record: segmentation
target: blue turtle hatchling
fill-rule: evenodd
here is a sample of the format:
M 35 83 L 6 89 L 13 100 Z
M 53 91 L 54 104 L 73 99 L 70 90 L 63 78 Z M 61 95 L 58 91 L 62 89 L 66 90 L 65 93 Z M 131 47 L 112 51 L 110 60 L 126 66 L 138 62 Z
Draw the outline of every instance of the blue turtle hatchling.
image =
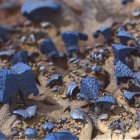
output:
M 117 37 L 119 37 L 121 43 L 125 45 L 127 45 L 127 42 L 130 40 L 134 40 L 134 37 L 128 32 L 122 28 L 119 28 L 117 32 Z
M 104 27 L 99 29 L 93 33 L 93 37 L 96 38 L 100 35 L 98 34 L 102 34 L 106 41 L 110 40 L 111 38 L 111 27 Z
M 43 40 L 40 45 L 40 49 L 42 53 L 47 54 L 48 58 L 58 58 L 59 57 L 59 53 L 55 46 L 55 45 L 52 40 L 53 39 L 50 38 Z
M 98 105 L 102 105 L 104 109 L 110 109 L 112 105 L 116 105 L 117 103 L 116 98 L 110 95 L 106 95 L 102 97 L 99 97 L 96 101 L 97 106 Z
M 46 140 L 78 140 L 80 139 L 76 136 L 70 133 L 64 132 L 54 132 L 49 134 L 43 139 Z
M 26 63 L 28 63 L 28 51 L 24 50 L 18 52 L 13 56 L 12 61 L 13 66 L 14 65 L 19 62 Z
M 61 85 L 63 82 L 63 78 L 61 74 L 55 74 L 51 76 L 51 77 L 47 82 L 46 87 L 52 87 L 57 85 Z
M 79 40 L 84 40 L 85 42 L 88 38 L 88 36 L 86 34 L 77 32 L 62 32 L 61 35 L 62 39 L 64 42 L 66 49 L 68 55 L 71 56 L 73 53 L 78 54 L 80 53 L 80 48 L 79 50 L 78 44 Z
M 25 136 L 29 139 L 34 139 L 35 138 L 37 134 L 37 130 L 34 128 L 27 128 L 25 131 Z
M 26 0 L 24 4 L 22 5 L 21 12 L 24 16 L 33 21 L 39 22 L 44 21 L 50 21 L 51 19 L 52 16 L 53 18 L 53 15 L 57 15 L 58 13 L 61 9 L 61 4 L 55 1 L 51 0 Z
M 81 82 L 80 86 L 81 84 L 79 96 L 81 99 L 85 99 L 89 101 L 90 100 L 96 100 L 98 98 L 100 90 L 101 90 L 102 86 L 101 82 L 95 79 L 96 78 L 86 77 L 88 78 L 83 78 L 81 81 Z

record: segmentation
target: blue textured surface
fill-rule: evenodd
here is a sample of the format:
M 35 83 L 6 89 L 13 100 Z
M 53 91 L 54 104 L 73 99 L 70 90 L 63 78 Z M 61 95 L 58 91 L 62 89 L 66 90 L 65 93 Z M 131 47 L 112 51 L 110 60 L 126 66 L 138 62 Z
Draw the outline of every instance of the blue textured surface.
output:
M 67 53 L 69 54 L 67 55 L 71 55 L 72 53 L 76 53 L 76 54 L 80 53 L 80 50 L 78 46 L 79 37 L 79 33 L 77 32 L 64 32 L 62 33 L 61 34 L 61 35 L 65 45 Z
M 28 52 L 23 50 L 24 51 L 17 52 L 14 56 L 12 60 L 12 63 L 13 65 L 19 63 L 17 62 L 28 63 Z
M 59 57 L 59 55 L 58 51 L 55 46 L 55 45 L 51 39 L 49 38 L 47 39 L 45 39 L 45 40 L 41 42 L 40 47 L 41 52 L 47 54 L 49 58 L 58 57 Z
M 31 118 L 35 116 L 37 109 L 37 105 L 33 105 L 35 106 L 31 106 L 25 109 L 26 110 L 22 109 L 21 109 L 13 111 L 13 114 L 16 114 L 21 116 L 26 119 L 29 118 Z
M 119 38 L 121 43 L 124 44 L 128 44 L 126 43 L 130 40 L 133 40 L 134 38 L 130 33 L 126 31 L 122 28 L 118 29 L 117 37 L 118 35 Z
M 137 114 L 139 123 L 140 123 L 140 110 L 137 110 Z
M 107 41 L 111 39 L 111 27 L 104 27 L 97 30 L 97 31 L 93 33 L 93 37 L 96 38 L 98 37 L 100 33 L 104 36 L 105 40 Z
M 37 131 L 35 128 L 27 128 L 25 131 L 25 135 L 26 135 L 28 139 L 32 139 L 36 137 Z
M 81 85 L 79 97 L 83 99 L 85 99 L 89 101 L 90 100 L 96 100 L 98 98 L 99 92 L 102 86 L 100 82 L 94 78 L 93 78 L 87 77 L 89 78 L 83 78 L 81 81 Z
M 8 29 L 8 28 L 1 26 L 0 27 L 0 38 L 2 42 L 3 42 L 7 41 L 9 37 L 9 33 L 10 33 Z
M 115 61 L 119 61 L 119 60 L 123 62 L 124 63 L 126 63 L 126 59 L 125 61 L 126 56 L 131 55 L 129 54 L 137 53 L 137 50 L 136 49 L 125 45 L 119 44 L 112 44 L 113 51 L 115 56 Z
M 16 83 L 18 87 L 19 92 L 20 91 L 25 95 L 29 95 L 30 93 L 34 93 L 34 95 L 38 95 L 39 92 L 36 85 L 34 75 L 31 69 L 31 67 L 30 67 L 26 64 L 20 62 L 16 64 L 11 68 L 13 74 L 14 73 L 16 76 L 17 83 Z
M 131 92 L 126 90 L 125 89 L 123 94 L 125 98 L 129 101 L 129 100 L 133 99 L 134 96 L 139 96 L 140 98 L 140 92 Z
M 85 112 L 84 112 L 81 110 L 77 109 L 73 109 L 70 114 L 72 116 L 70 117 L 74 119 L 77 120 L 75 119 L 81 120 L 85 120 L 86 119 L 86 115 Z
M 7 140 L 6 136 L 1 132 L 0 133 L 0 140 Z
M 45 138 L 44 140 L 78 140 L 80 139 L 76 136 L 66 132 L 55 132 L 48 134 Z
M 67 94 L 68 97 L 72 97 L 74 93 L 78 88 L 78 86 L 76 82 L 75 81 L 70 83 L 69 83 L 68 87 Z
M 49 133 L 55 126 L 56 125 L 52 122 L 49 122 L 43 125 L 43 129 L 48 131 Z
M 34 93 L 34 95 L 38 95 L 39 91 L 38 90 L 35 82 L 34 75 L 30 67 L 26 64 L 20 62 L 15 65 L 10 69 L 1 69 L 0 72 L 0 102 L 3 103 L 8 103 L 9 101 L 12 97 L 16 97 L 16 95 L 19 91 L 25 95 L 29 95 L 30 93 Z
M 106 108 L 109 109 L 110 109 L 111 106 L 116 104 L 117 103 L 115 97 L 114 97 L 110 95 L 106 95 L 102 97 L 101 97 L 96 100 L 96 104 L 104 105 L 102 106 Z
M 55 74 L 51 76 L 51 77 L 47 82 L 46 87 L 49 87 L 47 86 L 52 87 L 56 85 L 61 85 L 63 81 L 62 75 L 60 74 Z
M 125 78 L 133 79 L 134 75 L 130 68 L 122 62 L 121 61 L 117 61 L 115 64 L 115 75 L 117 82 L 117 84 L 120 84 L 122 82 L 126 82 L 126 80 L 129 80 Z
M 58 2 L 51 0 L 26 0 L 26 1 L 23 5 L 21 9 L 21 13 L 25 16 L 32 20 L 39 21 L 41 21 L 46 20 L 49 15 L 49 14 L 54 13 L 56 13 L 60 11 L 61 10 L 61 6 Z

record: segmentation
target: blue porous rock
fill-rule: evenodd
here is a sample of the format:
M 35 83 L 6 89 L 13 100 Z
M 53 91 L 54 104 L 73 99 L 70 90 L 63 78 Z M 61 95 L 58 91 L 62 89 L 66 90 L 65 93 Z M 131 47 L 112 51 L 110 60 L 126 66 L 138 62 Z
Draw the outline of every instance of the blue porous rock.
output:
M 22 51 L 20 51 L 16 53 L 12 59 L 12 63 L 13 65 L 19 62 L 26 63 L 28 63 L 28 52 L 24 50 Z
M 66 49 L 68 55 L 72 55 L 73 53 L 78 54 L 80 53 L 80 48 L 79 50 L 78 44 L 79 40 L 84 40 L 85 42 L 88 38 L 89 37 L 85 34 L 77 32 L 63 32 L 62 31 L 61 36 L 64 42 Z
M 51 76 L 51 77 L 48 81 L 46 85 L 46 87 L 52 87 L 57 85 L 61 85 L 63 83 L 63 79 L 61 74 L 55 74 Z
M 17 82 L 15 77 L 11 72 L 10 70 L 6 69 L 1 69 L 0 72 L 0 102 L 6 104 L 4 103 L 8 103 L 11 98 L 16 97 L 16 95 L 18 91 L 17 86 L 16 87 Z
M 52 131 L 52 130 L 55 126 L 56 125 L 52 122 L 49 122 L 43 125 L 43 129 L 48 131 L 48 132 Z
M 130 2 L 133 2 L 135 0 L 121 0 L 121 4 L 126 5 Z
M 11 68 L 12 73 L 16 76 L 16 85 L 18 88 L 18 92 L 19 90 L 22 94 L 23 92 L 23 95 L 27 95 L 27 96 L 32 93 L 34 93 L 35 96 L 38 95 L 39 92 L 35 82 L 35 77 L 32 71 L 31 67 L 26 64 L 20 62 L 16 64 Z
M 111 39 L 111 27 L 104 27 L 97 30 L 97 31 L 93 33 L 93 37 L 96 38 L 100 35 L 98 34 L 102 34 L 104 37 L 106 41 L 107 41 Z
M 112 44 L 113 51 L 115 56 L 115 61 L 119 61 L 119 60 L 123 62 L 124 63 L 126 63 L 126 60 L 125 60 L 127 56 L 129 56 L 131 54 L 137 54 L 137 49 L 135 49 L 135 48 L 120 44 Z
M 25 109 L 21 109 L 13 111 L 13 114 L 16 114 L 21 116 L 26 119 L 34 117 L 36 113 L 37 109 L 37 105 L 32 106 L 28 107 L 24 110 Z
M 122 28 L 119 28 L 117 34 L 117 35 L 119 38 L 121 43 L 125 45 L 127 45 L 127 42 L 130 40 L 134 40 L 134 37 L 128 32 Z
M 137 96 L 140 97 L 140 92 L 131 92 L 126 90 L 125 89 L 123 94 L 126 100 L 130 101 L 131 100 L 135 97 L 133 96 Z
M 76 136 L 70 133 L 64 132 L 54 132 L 49 134 L 45 137 L 45 139 L 43 140 L 78 140 L 80 139 Z
M 53 0 L 26 0 L 21 9 L 21 13 L 26 17 L 33 21 L 39 22 L 44 21 L 52 21 L 54 17 L 60 13 L 57 12 L 60 12 L 61 8 L 61 7 L 60 3 L 57 2 Z
M 59 53 L 55 46 L 55 45 L 51 39 L 52 38 L 47 38 L 49 39 L 45 39 L 45 40 L 41 42 L 40 47 L 41 52 L 48 55 L 48 58 L 55 58 L 59 57 Z
M 125 82 L 126 82 L 130 79 L 134 79 L 134 75 L 130 68 L 122 62 L 121 61 L 117 61 L 115 64 L 115 75 L 117 84 L 119 84 Z
M 78 90 L 78 86 L 76 82 L 75 81 L 70 83 L 69 83 L 67 92 L 67 96 L 71 98 L 76 91 Z
M 34 139 L 35 138 L 37 134 L 37 130 L 34 128 L 28 128 L 25 130 L 25 134 L 28 139 Z
M 85 99 L 89 101 L 90 100 L 96 100 L 97 99 L 102 86 L 101 82 L 100 82 L 94 78 L 89 77 L 87 78 L 83 78 L 81 81 L 81 85 L 79 97 L 82 99 Z
M 73 109 L 70 114 L 71 115 L 71 119 L 72 118 L 75 120 L 85 120 L 86 119 L 86 115 L 85 112 L 82 111 L 82 110 L 75 108 L 77 109 Z
M 114 106 L 117 102 L 115 98 L 116 97 L 114 97 L 110 95 L 106 95 L 102 97 L 101 97 L 96 100 L 96 104 L 102 105 L 104 107 L 102 108 L 109 109 L 110 109 L 113 104 Z

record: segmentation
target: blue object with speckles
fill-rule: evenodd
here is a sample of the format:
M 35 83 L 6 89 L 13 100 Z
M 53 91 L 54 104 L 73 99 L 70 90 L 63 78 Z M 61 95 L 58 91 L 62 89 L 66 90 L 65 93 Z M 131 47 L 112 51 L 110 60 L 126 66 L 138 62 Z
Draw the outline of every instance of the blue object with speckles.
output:
M 128 32 L 122 28 L 119 28 L 117 34 L 117 35 L 119 38 L 121 43 L 125 45 L 127 45 L 127 42 L 130 40 L 134 40 L 134 37 Z
M 115 97 L 114 97 L 110 95 L 106 95 L 102 97 L 101 97 L 96 100 L 96 104 L 103 105 L 104 108 L 106 109 L 110 109 L 111 106 L 116 104 L 117 103 Z
M 140 92 L 131 92 L 126 90 L 125 89 L 123 94 L 125 98 L 129 101 L 132 99 L 133 99 L 134 96 L 139 96 L 140 98 Z
M 43 125 L 43 129 L 48 131 L 48 132 L 52 131 L 52 130 L 55 126 L 56 125 L 52 122 L 49 122 Z
M 42 0 L 26 0 L 21 9 L 21 13 L 25 16 L 31 20 L 39 22 L 42 21 L 47 21 L 51 18 L 48 16 L 53 15 L 57 15 L 58 13 L 61 9 L 61 4 L 53 0 L 44 0 L 46 1 Z
M 61 85 L 63 83 L 63 79 L 61 74 L 55 74 L 51 76 L 51 77 L 48 81 L 46 85 L 46 87 L 52 87 L 57 85 Z
M 76 82 L 75 81 L 70 83 L 69 83 L 68 87 L 67 94 L 68 97 L 72 97 L 75 91 L 78 90 L 78 86 Z
M 55 45 L 52 40 L 51 38 L 47 38 L 49 39 L 45 39 L 45 40 L 41 42 L 40 47 L 41 52 L 48 55 L 48 58 L 55 58 L 59 57 L 59 53 L 55 46 Z
M 120 84 L 122 82 L 126 82 L 130 79 L 134 79 L 134 75 L 130 68 L 122 62 L 121 61 L 117 61 L 115 64 L 115 75 L 117 82 L 116 80 L 117 84 Z
M 16 64 L 11 68 L 12 73 L 15 75 L 16 75 L 16 84 L 18 88 L 18 91 L 22 91 L 20 92 L 24 94 L 22 95 L 29 95 L 30 93 L 34 93 L 35 96 L 38 95 L 39 92 L 36 85 L 34 75 L 32 71 L 31 67 L 30 67 L 26 64 L 20 62 Z
M 78 54 L 80 53 L 80 48 L 79 50 L 78 44 L 79 40 L 84 40 L 85 42 L 88 38 L 89 37 L 85 34 L 77 32 L 63 32 L 62 31 L 61 36 L 64 42 L 66 49 L 68 55 L 72 55 L 73 53 Z
M 38 95 L 38 91 L 39 92 L 35 83 L 34 76 L 32 71 L 30 67 L 26 64 L 20 62 L 15 65 L 10 69 L 1 69 L 0 72 L 0 102 L 3 103 L 8 103 L 12 98 L 16 97 L 16 95 L 19 91 L 24 94 L 23 95 L 27 96 L 31 93 L 34 93 L 34 95 Z
M 25 134 L 28 139 L 32 139 L 36 137 L 37 133 L 37 130 L 34 128 L 28 128 L 25 130 Z
M 28 63 L 28 52 L 24 50 L 19 52 L 18 52 L 13 56 L 12 63 L 13 65 L 19 63 L 17 62 Z
M 104 37 L 106 41 L 107 41 L 111 39 L 111 27 L 104 27 L 97 30 L 97 31 L 93 33 L 93 37 L 96 38 L 100 35 L 98 34 L 102 34 Z
M 124 45 L 120 44 L 112 44 L 113 51 L 115 56 L 115 61 L 119 61 L 119 60 L 123 62 L 124 63 L 126 63 L 126 59 L 125 61 L 127 55 L 128 56 L 131 54 L 137 54 L 137 49 Z
M 44 140 L 78 140 L 80 139 L 76 136 L 66 132 L 55 132 L 48 134 L 45 138 Z
M 81 85 L 79 97 L 82 99 L 85 99 L 89 101 L 90 100 L 96 100 L 98 97 L 100 89 L 101 89 L 102 85 L 99 81 L 94 78 L 89 77 L 87 78 L 83 78 L 81 81 Z

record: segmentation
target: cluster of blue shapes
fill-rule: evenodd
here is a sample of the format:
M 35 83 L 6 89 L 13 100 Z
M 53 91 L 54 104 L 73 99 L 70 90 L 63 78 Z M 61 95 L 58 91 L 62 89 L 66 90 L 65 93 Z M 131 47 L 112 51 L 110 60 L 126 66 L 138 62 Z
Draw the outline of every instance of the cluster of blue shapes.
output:
M 48 55 L 48 58 L 55 58 L 59 57 L 59 53 L 55 46 L 55 45 L 51 38 L 47 38 L 49 39 L 45 39 L 45 40 L 41 42 L 40 47 L 41 52 Z
M 25 16 L 30 19 L 38 22 L 39 21 L 47 20 L 45 19 L 49 16 L 46 16 L 46 13 L 56 13 L 57 15 L 57 11 L 58 13 L 61 9 L 61 4 L 55 1 L 49 0 L 43 1 L 45 0 L 29 0 L 29 1 L 27 0 L 23 5 L 21 11 L 21 13 Z
M 0 72 L 0 102 L 3 103 L 8 103 L 9 101 L 12 97 L 16 97 L 16 94 L 20 91 L 23 95 L 27 96 L 31 93 L 34 93 L 34 95 L 38 95 L 38 90 L 36 86 L 34 78 L 34 74 L 33 74 L 31 69 L 27 64 L 21 63 L 17 63 L 10 69 L 1 69 Z
M 101 90 L 102 86 L 101 82 L 97 80 L 94 78 L 89 77 L 87 78 L 83 78 L 81 81 L 81 85 L 79 97 L 82 99 L 85 99 L 89 101 L 90 100 L 96 100 L 98 98 L 100 90 Z
M 61 35 L 65 45 L 66 49 L 68 55 L 72 55 L 73 53 L 78 54 L 80 53 L 80 48 L 79 50 L 78 44 L 79 40 L 81 40 L 86 41 L 88 38 L 89 37 L 85 34 L 77 32 L 62 32 Z
M 23 50 L 18 52 L 13 56 L 12 61 L 13 66 L 14 65 L 18 63 L 18 62 L 27 63 L 28 63 L 28 51 Z
M 100 35 L 98 34 L 102 34 L 106 41 L 109 41 L 111 38 L 111 27 L 104 27 L 97 30 L 97 31 L 93 33 L 93 37 L 96 38 Z
M 121 43 L 125 45 L 127 45 L 128 41 L 130 40 L 134 40 L 134 37 L 128 32 L 122 28 L 119 28 L 117 34 L 117 35 L 119 38 Z
M 55 132 L 48 134 L 45 138 L 44 140 L 78 140 L 80 139 L 76 136 L 71 134 L 72 133 L 62 132 Z

